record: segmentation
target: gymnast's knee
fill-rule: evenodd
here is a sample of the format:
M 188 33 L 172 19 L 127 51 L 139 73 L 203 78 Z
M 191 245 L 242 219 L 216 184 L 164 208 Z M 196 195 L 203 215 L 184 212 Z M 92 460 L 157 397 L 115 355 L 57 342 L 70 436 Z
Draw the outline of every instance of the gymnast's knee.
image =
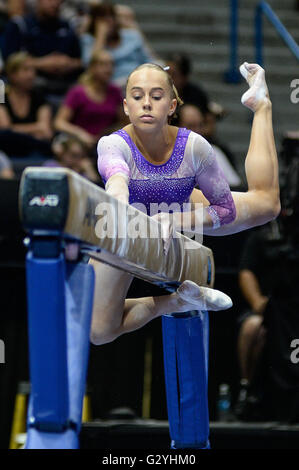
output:
M 119 335 L 115 330 L 110 327 L 105 326 L 101 325 L 93 325 L 91 326 L 90 337 L 90 342 L 94 345 L 98 346 L 112 342 L 116 339 Z

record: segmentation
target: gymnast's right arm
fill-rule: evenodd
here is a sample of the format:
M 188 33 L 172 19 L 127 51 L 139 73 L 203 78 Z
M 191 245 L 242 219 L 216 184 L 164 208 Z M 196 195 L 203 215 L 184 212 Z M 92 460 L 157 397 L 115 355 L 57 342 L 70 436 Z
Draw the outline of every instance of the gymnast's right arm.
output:
M 128 184 L 130 172 L 129 167 L 121 150 L 112 140 L 111 136 L 105 136 L 100 139 L 97 146 L 98 154 L 98 170 L 105 184 L 105 189 L 108 194 L 125 203 L 128 204 L 129 198 Z

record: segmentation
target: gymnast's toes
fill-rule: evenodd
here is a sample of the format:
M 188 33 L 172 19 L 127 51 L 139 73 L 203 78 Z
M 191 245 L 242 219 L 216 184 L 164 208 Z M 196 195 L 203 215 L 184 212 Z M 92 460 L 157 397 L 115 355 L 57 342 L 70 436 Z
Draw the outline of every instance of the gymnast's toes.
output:
M 260 70 L 262 70 L 264 73 L 264 69 L 258 64 L 249 64 L 248 62 L 244 62 L 240 67 L 240 69 L 239 69 L 241 74 L 249 84 L 250 85 L 252 85 L 252 79 L 256 73 Z
M 221 310 L 225 310 L 231 308 L 233 304 L 232 300 L 229 296 L 222 292 L 218 290 L 213 289 L 209 289 L 210 293 L 206 296 L 208 297 L 209 295 L 210 299 L 207 298 L 207 310 L 212 310 L 216 311 Z
M 240 66 L 240 72 L 245 79 L 248 83 L 250 88 L 243 95 L 241 99 L 242 104 L 250 109 L 255 112 L 262 104 L 269 101 L 269 97 L 267 85 L 265 79 L 265 73 L 264 69 L 257 64 L 249 64 L 246 62 Z

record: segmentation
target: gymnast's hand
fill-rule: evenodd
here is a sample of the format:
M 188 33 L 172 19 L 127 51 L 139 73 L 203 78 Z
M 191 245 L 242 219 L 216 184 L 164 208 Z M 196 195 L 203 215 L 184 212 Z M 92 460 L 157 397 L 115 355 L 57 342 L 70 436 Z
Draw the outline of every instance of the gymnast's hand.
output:
M 152 218 L 161 224 L 161 235 L 163 243 L 163 250 L 165 255 L 167 255 L 173 235 L 175 231 L 175 227 L 173 214 L 161 212 L 152 216 Z
M 120 201 L 126 204 L 128 204 L 129 198 L 128 181 L 126 176 L 120 173 L 117 173 L 110 177 L 107 182 L 105 187 L 106 193 Z

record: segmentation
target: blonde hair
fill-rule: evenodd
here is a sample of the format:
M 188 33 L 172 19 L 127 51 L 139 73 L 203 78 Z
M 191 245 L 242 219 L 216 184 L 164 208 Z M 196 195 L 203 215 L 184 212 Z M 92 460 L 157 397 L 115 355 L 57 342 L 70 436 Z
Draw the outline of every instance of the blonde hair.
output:
M 176 99 L 177 103 L 177 107 L 176 109 L 180 108 L 184 103 L 182 99 L 181 99 L 175 86 L 171 76 L 170 75 L 163 67 L 158 64 L 152 63 L 145 63 L 136 67 L 129 75 L 126 82 L 126 91 L 127 89 L 128 83 L 130 78 L 133 73 L 140 70 L 144 68 L 150 68 L 156 70 L 165 74 L 166 79 L 170 90 L 171 92 L 171 97 L 172 99 Z M 173 119 L 178 117 L 176 111 L 175 111 L 171 117 L 170 115 L 169 122 Z
M 110 57 L 111 58 L 110 54 L 106 51 L 102 49 L 92 54 L 87 70 L 82 74 L 80 76 L 78 80 L 79 83 L 83 85 L 89 85 L 94 83 L 94 80 L 93 75 L 91 71 L 92 67 L 99 62 L 100 62 L 102 56 L 105 55 Z
M 20 52 L 17 52 L 10 55 L 6 61 L 5 66 L 5 71 L 8 77 L 9 76 L 16 72 L 21 68 L 25 61 L 26 61 L 32 57 L 26 52 L 24 51 Z

